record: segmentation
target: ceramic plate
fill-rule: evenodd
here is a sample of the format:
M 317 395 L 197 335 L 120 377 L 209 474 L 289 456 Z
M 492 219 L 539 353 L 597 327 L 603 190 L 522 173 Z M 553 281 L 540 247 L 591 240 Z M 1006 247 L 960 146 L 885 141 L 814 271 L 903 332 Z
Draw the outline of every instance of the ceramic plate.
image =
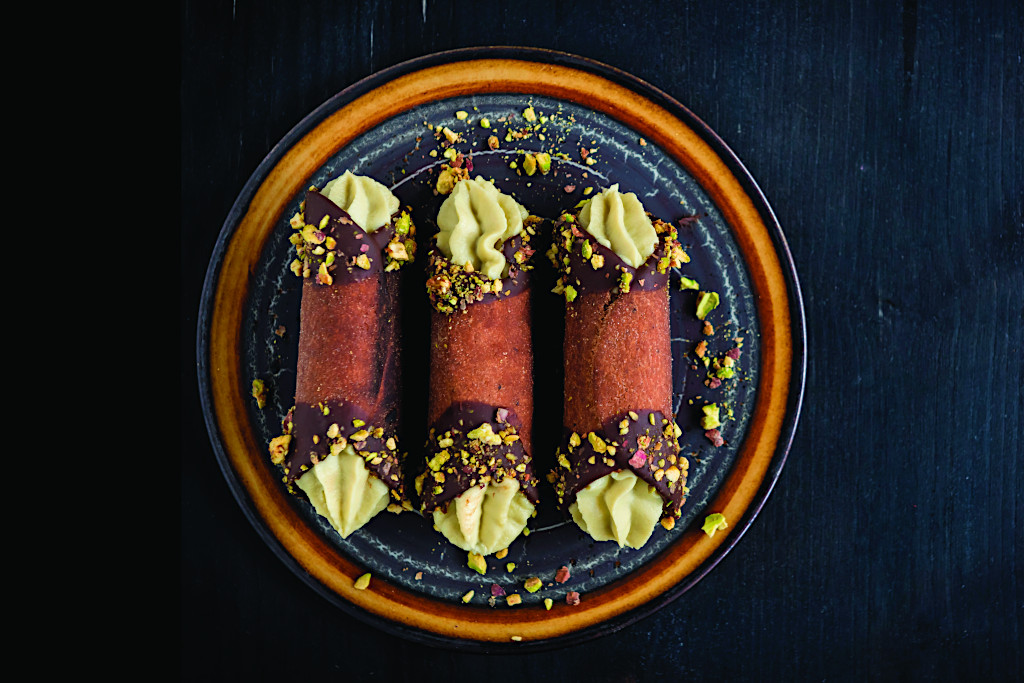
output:
M 725 144 L 688 110 L 655 88 L 610 67 L 565 54 L 518 48 L 477 48 L 428 56 L 390 68 L 339 93 L 303 120 L 264 160 L 242 191 L 224 225 L 208 270 L 201 307 L 198 346 L 201 395 L 213 447 L 233 493 L 258 532 L 297 576 L 342 609 L 376 626 L 418 640 L 483 651 L 550 647 L 609 633 L 669 603 L 695 584 L 735 545 L 769 494 L 782 468 L 798 417 L 805 365 L 803 312 L 795 271 L 779 225 L 757 186 Z M 288 271 L 293 256 L 288 221 L 310 185 L 320 186 L 346 170 L 380 179 L 412 210 L 424 246 L 443 198 L 433 191 L 447 144 L 444 128 L 460 138 L 453 147 L 473 160 L 473 173 L 490 179 L 535 214 L 550 218 L 614 183 L 638 196 L 652 214 L 680 226 L 680 240 L 691 259 L 671 280 L 675 406 L 689 463 L 689 496 L 674 530 L 659 527 L 640 551 L 592 540 L 554 510 L 551 487 L 542 487 L 538 514 L 500 562 L 491 557 L 484 577 L 466 567 L 466 553 L 451 545 L 416 513 L 382 514 L 344 540 L 302 499 L 289 496 L 266 451 L 294 397 L 301 281 Z M 535 295 L 536 428 L 534 454 L 538 474 L 548 471 L 561 429 L 561 303 L 557 296 L 539 288 Z M 427 340 L 417 330 L 430 329 L 421 260 L 405 274 L 402 300 L 404 357 L 403 444 L 422 444 L 426 432 Z M 705 385 L 708 371 L 693 350 L 702 338 L 716 357 L 743 341 L 738 373 L 714 390 Z M 681 274 L 720 294 L 723 302 L 708 318 L 716 332 L 707 337 L 694 313 L 697 292 L 679 288 Z M 726 445 L 714 448 L 699 425 L 700 406 L 710 401 L 729 406 L 730 415 L 721 430 Z M 543 151 L 554 156 L 549 174 L 523 172 L 523 155 Z M 524 597 L 520 606 L 488 605 L 492 583 Z M 710 538 L 700 528 L 710 512 L 723 513 L 730 525 Z M 250 394 L 253 379 L 263 379 L 269 391 L 266 407 L 259 409 Z M 369 571 L 374 578 L 370 590 L 354 590 L 354 578 Z M 532 595 L 521 588 L 533 575 L 542 578 L 544 587 Z M 573 575 L 565 585 L 554 582 L 555 572 L 565 564 Z M 564 599 L 569 590 L 580 592 L 581 603 L 571 608 Z M 497 150 L 486 143 L 491 134 L 500 138 Z M 410 447 L 409 458 L 422 458 L 422 450 Z

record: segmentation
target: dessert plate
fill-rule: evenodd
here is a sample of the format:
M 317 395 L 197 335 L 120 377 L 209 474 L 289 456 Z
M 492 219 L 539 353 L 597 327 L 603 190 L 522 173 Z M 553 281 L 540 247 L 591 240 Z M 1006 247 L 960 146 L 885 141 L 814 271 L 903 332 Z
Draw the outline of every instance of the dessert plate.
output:
M 682 105 L 648 84 L 611 67 L 567 54 L 524 48 L 474 48 L 426 56 L 382 71 L 342 91 L 314 111 L 273 148 L 242 190 L 223 227 L 207 272 L 197 333 L 201 399 L 214 451 L 234 496 L 259 534 L 296 575 L 329 601 L 366 622 L 415 640 L 478 651 L 537 649 L 567 644 L 615 631 L 676 599 L 710 571 L 748 528 L 779 477 L 799 416 L 806 361 L 803 309 L 796 274 L 780 227 L 757 185 L 725 143 Z M 424 257 L 442 197 L 433 192 L 449 146 L 473 161 L 472 174 L 492 179 L 536 215 L 551 218 L 613 183 L 638 196 L 650 213 L 680 226 L 680 241 L 692 259 L 671 280 L 674 394 L 683 451 L 690 459 L 689 494 L 675 529 L 658 528 L 639 551 L 592 540 L 554 510 L 552 489 L 542 487 L 538 514 L 501 560 L 490 557 L 484 576 L 467 567 L 466 553 L 450 544 L 420 515 L 383 513 L 344 540 L 304 500 L 288 494 L 266 450 L 293 398 L 301 281 L 288 271 L 293 255 L 288 224 L 306 190 L 348 170 L 380 179 L 412 210 Z M 536 406 L 535 467 L 549 471 L 561 426 L 562 300 L 539 285 L 534 295 Z M 421 270 L 414 267 L 403 280 L 404 385 L 402 445 L 412 459 L 421 458 L 426 425 L 428 305 Z M 707 386 L 708 369 L 694 351 L 702 339 L 716 358 L 742 343 L 738 372 L 715 389 Z M 722 304 L 707 317 L 715 332 L 709 336 L 695 314 L 696 291 L 679 287 L 684 276 L 721 295 Z M 722 446 L 714 447 L 700 426 L 701 406 L 712 401 L 723 406 Z M 551 153 L 550 171 L 525 172 L 525 154 Z M 729 526 L 709 537 L 700 528 L 709 513 L 723 513 Z M 493 585 L 524 598 L 515 608 L 491 598 Z M 253 379 L 264 382 L 267 403 L 261 409 L 251 395 Z M 373 576 L 369 589 L 357 590 L 354 579 L 368 572 Z M 544 582 L 535 594 L 522 589 L 531 576 Z M 541 284 L 554 277 L 541 262 L 535 275 Z M 561 566 L 571 569 L 568 582 L 554 581 Z M 568 591 L 580 593 L 579 605 L 566 604 Z

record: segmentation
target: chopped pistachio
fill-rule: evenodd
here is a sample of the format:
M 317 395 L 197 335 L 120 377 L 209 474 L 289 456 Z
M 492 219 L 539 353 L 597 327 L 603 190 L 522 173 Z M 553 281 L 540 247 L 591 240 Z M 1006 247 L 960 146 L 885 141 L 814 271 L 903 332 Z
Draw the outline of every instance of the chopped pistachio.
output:
M 684 290 L 696 290 L 700 289 L 700 287 L 695 280 L 691 280 L 688 278 L 679 278 L 679 289 Z
M 542 580 L 538 577 L 531 577 L 524 582 L 524 587 L 528 592 L 533 593 L 537 592 L 542 586 Z
M 471 601 L 475 594 L 475 591 L 471 590 L 466 593 L 466 594 L 462 596 L 462 602 L 467 604 Z
M 718 513 L 714 513 L 707 516 L 705 522 L 702 527 L 702 531 L 708 535 L 708 537 L 713 537 L 718 530 L 723 530 L 729 526 L 724 515 Z
M 506 568 L 507 572 L 511 573 L 516 568 L 516 564 L 512 562 L 510 562 L 506 564 Z
M 517 594 L 514 593 L 506 597 L 506 602 L 509 606 L 513 606 L 521 604 L 522 600 L 521 596 Z
M 526 153 L 523 158 L 523 169 L 528 176 L 533 176 L 537 169 L 537 164 L 536 159 L 533 154 Z
M 701 425 L 703 429 L 708 430 L 721 426 L 719 406 L 713 403 L 701 407 L 704 414 L 701 420 Z
M 537 118 L 532 105 L 523 111 L 523 115 L 526 120 L 530 122 L 536 122 Z
M 479 125 L 483 128 L 490 128 L 490 122 L 488 118 L 481 118 L 479 121 Z
M 464 120 L 468 117 L 468 113 L 465 111 L 460 110 L 460 111 L 455 112 L 455 115 L 458 120 Z
M 719 295 L 715 292 L 700 292 L 697 301 L 696 315 L 699 320 L 704 320 L 708 314 L 718 306 L 720 302 Z
M 263 380 L 259 379 L 254 379 L 252 382 L 251 395 L 256 400 L 258 408 L 263 409 L 266 404 L 266 389 Z
M 550 154 L 543 152 L 535 154 L 538 167 L 542 174 L 546 175 L 550 171 L 551 165 L 551 159 Z
M 354 588 L 358 590 L 364 590 L 369 587 L 371 579 L 371 573 L 365 573 L 356 579 L 354 583 Z
M 482 555 L 474 553 L 468 553 L 468 567 L 482 575 L 486 573 L 487 568 L 485 559 Z
M 565 298 L 568 303 L 574 301 L 577 296 L 577 292 L 575 288 L 566 284 L 564 292 Z
M 544 604 L 545 610 L 549 610 L 552 608 L 553 604 L 553 600 L 550 598 L 545 598 L 544 600 Z

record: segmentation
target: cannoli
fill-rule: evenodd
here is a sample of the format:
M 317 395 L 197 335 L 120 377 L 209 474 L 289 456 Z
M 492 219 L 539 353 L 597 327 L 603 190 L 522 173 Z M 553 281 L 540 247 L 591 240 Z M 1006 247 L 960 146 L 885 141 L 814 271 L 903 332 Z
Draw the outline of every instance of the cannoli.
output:
M 483 556 L 507 548 L 522 532 L 538 501 L 537 482 L 532 465 L 533 392 L 530 287 L 530 243 L 541 220 L 482 178 L 460 180 L 439 209 L 436 245 L 429 254 L 427 289 L 431 305 L 430 378 L 426 467 L 415 483 L 424 513 L 432 516 L 436 527 L 453 545 Z
M 669 270 L 689 260 L 679 244 L 675 228 L 647 214 L 634 193 L 621 194 L 615 185 L 556 220 L 550 256 L 561 276 L 554 290 L 565 297 L 563 440 L 557 452 L 552 476 L 559 507 L 596 541 L 613 540 L 621 546 L 640 547 L 646 543 L 660 518 L 665 528 L 672 528 L 684 501 L 688 465 L 677 444 L 681 433 L 672 416 L 672 366 L 668 290 Z
M 299 211 L 290 222 L 295 231 L 290 238 L 299 256 L 291 263 L 291 271 L 303 278 L 296 383 L 295 404 L 283 420 L 284 434 L 271 442 L 271 460 L 284 465 L 284 481 L 292 493 L 304 492 L 319 515 L 327 519 L 344 539 L 389 505 L 403 500 L 404 484 L 396 434 L 400 393 L 398 268 L 414 259 L 416 233 L 408 210 L 401 210 L 399 200 L 378 181 L 348 172 L 324 185 L 322 192 L 310 187 Z

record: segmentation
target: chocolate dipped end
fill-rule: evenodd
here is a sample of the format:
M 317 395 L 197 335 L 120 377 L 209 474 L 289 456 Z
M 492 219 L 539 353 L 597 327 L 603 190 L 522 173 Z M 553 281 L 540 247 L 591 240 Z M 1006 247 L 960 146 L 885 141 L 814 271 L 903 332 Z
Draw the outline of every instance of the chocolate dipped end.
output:
M 434 309 L 442 313 L 453 313 L 457 311 L 466 311 L 469 306 L 480 303 L 491 303 L 526 292 L 530 285 L 531 259 L 536 252 L 531 247 L 531 241 L 543 219 L 529 215 L 523 222 L 523 231 L 502 243 L 501 251 L 508 264 L 507 274 L 499 279 L 491 279 L 451 260 L 435 245 L 428 256 L 428 274 L 427 289 L 429 298 Z
M 416 248 L 413 237 L 415 233 L 408 209 L 395 212 L 386 225 L 373 232 L 368 232 L 358 225 L 347 212 L 315 189 L 309 189 L 303 204 L 302 225 L 292 224 L 300 231 L 291 238 L 297 249 L 299 260 L 293 264 L 293 270 L 318 284 L 330 285 L 336 282 L 354 282 L 370 278 L 382 272 L 392 271 L 413 260 Z
M 502 482 L 506 477 L 519 481 L 519 489 L 532 504 L 538 503 L 537 481 L 532 469 L 532 460 L 520 435 L 525 426 L 514 411 L 478 402 L 456 402 L 431 425 L 427 447 L 427 468 L 420 486 L 424 512 L 431 512 L 439 507 L 445 507 L 454 499 L 472 487 Z
M 556 291 L 564 292 L 568 301 L 585 292 L 615 291 L 619 292 L 663 290 L 668 287 L 670 269 L 690 260 L 677 241 L 677 230 L 669 224 L 652 217 L 652 224 L 660 238 L 653 253 L 637 268 L 630 266 L 611 249 L 601 244 L 580 226 L 577 212 L 573 214 L 563 214 L 554 222 L 555 266 L 561 275 Z
M 641 410 L 623 414 L 607 419 L 600 429 L 582 433 L 566 430 L 557 456 L 558 464 L 555 470 L 555 488 L 559 507 L 567 512 L 581 490 L 603 476 L 622 470 L 629 470 L 657 491 L 663 501 L 663 511 L 666 516 L 678 517 L 685 498 L 685 486 L 689 463 L 680 453 L 678 442 L 679 431 L 676 423 L 660 411 Z

